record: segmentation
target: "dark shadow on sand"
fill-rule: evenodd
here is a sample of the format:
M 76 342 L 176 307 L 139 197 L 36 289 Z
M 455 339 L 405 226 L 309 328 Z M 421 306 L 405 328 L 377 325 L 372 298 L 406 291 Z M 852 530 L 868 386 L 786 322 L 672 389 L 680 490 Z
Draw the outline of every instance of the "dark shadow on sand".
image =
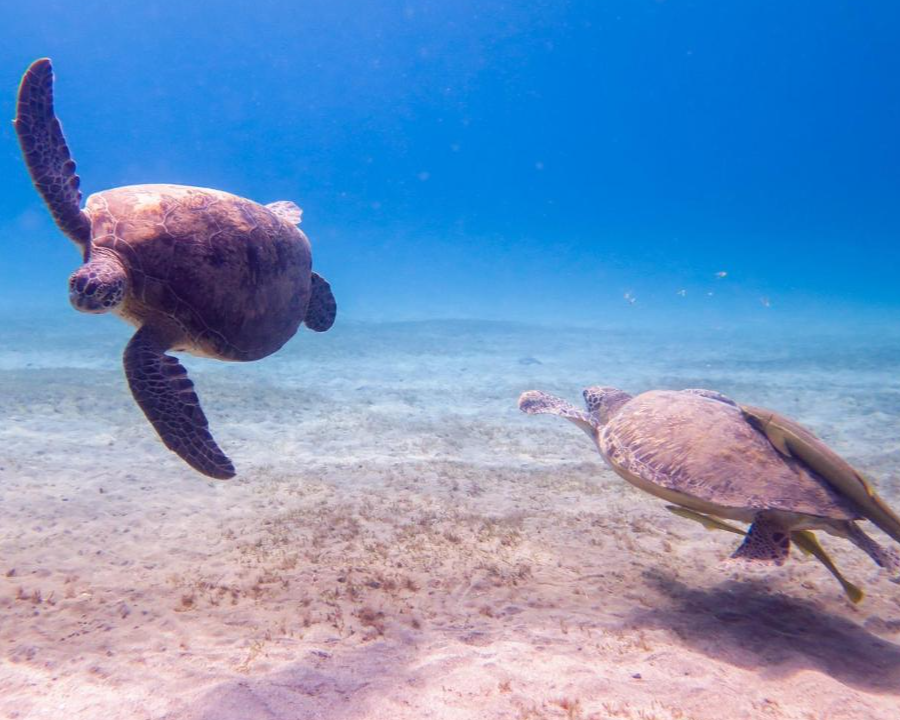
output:
M 218 684 L 164 716 L 164 720 L 302 720 L 308 718 L 326 718 L 330 720 L 360 720 L 370 716 L 370 698 L 382 700 L 403 686 L 415 686 L 420 682 L 419 673 L 408 666 L 416 659 L 415 646 L 381 639 L 350 648 L 312 649 L 305 651 L 302 659 L 276 671 L 259 673 L 252 672 Z
M 662 594 L 665 603 L 659 607 L 635 612 L 629 620 L 637 626 L 671 630 L 679 636 L 685 645 L 714 659 L 759 672 L 762 677 L 780 677 L 804 670 L 817 670 L 846 685 L 868 692 L 900 695 L 900 646 L 882 639 L 852 621 L 821 609 L 811 602 L 769 592 L 761 584 L 750 582 L 728 582 L 711 589 L 694 589 L 659 571 L 645 573 L 649 584 Z

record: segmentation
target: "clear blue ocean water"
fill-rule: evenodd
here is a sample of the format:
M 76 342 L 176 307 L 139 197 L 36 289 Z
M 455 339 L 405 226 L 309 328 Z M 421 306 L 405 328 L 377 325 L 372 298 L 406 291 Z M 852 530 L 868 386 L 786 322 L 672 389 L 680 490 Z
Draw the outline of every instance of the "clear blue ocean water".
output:
M 559 719 L 574 718 L 896 720 L 900 691 L 900 598 L 892 578 L 849 541 L 819 532 L 837 565 L 867 596 L 855 606 L 823 566 L 795 551 L 784 567 L 741 568 L 728 563 L 739 541 L 666 512 L 661 499 L 631 487 L 607 467 L 583 432 L 558 418 L 526 416 L 516 402 L 524 390 L 543 390 L 580 405 L 582 387 L 611 384 L 629 392 L 706 387 L 798 419 L 869 478 L 887 504 L 900 507 L 900 3 L 890 0 L 0 0 L 0 281 L 0 717 L 33 720 Z M 56 107 L 87 194 L 127 184 L 166 183 L 217 188 L 264 203 L 287 199 L 301 206 L 315 269 L 330 281 L 338 306 L 337 324 L 325 334 L 303 329 L 275 355 L 251 364 L 177 355 L 189 372 L 214 437 L 237 470 L 228 481 L 203 476 L 165 446 L 129 392 L 121 355 L 134 330 L 115 316 L 79 314 L 69 305 L 67 280 L 82 259 L 32 187 L 11 122 L 21 73 L 40 56 L 54 61 Z M 189 417 L 201 428 L 188 383 L 170 363 L 157 372 L 152 349 L 139 352 L 152 391 L 163 372 L 178 391 L 144 408 L 177 408 L 158 423 L 180 442 Z M 723 486 L 747 481 L 748 504 L 781 489 L 765 470 L 750 479 L 721 470 Z M 690 445 L 729 462 L 761 456 L 725 442 Z
M 316 266 L 334 285 L 343 318 L 389 320 L 440 318 L 511 319 L 545 323 L 757 326 L 893 324 L 900 309 L 900 82 L 900 7 L 886 0 L 863 3 L 829 0 L 770 3 L 664 0 L 421 1 L 273 0 L 208 2 L 48 0 L 40 3 L 3 2 L 0 8 L 0 116 L 12 119 L 18 78 L 33 58 L 50 56 L 56 71 L 56 103 L 86 194 L 118 185 L 167 182 L 219 188 L 263 202 L 289 198 L 302 206 Z M 0 233 L 4 238 L 0 277 L 0 304 L 6 312 L 29 308 L 69 314 L 65 281 L 79 260 L 74 247 L 57 231 L 29 181 L 10 122 L 0 128 Z

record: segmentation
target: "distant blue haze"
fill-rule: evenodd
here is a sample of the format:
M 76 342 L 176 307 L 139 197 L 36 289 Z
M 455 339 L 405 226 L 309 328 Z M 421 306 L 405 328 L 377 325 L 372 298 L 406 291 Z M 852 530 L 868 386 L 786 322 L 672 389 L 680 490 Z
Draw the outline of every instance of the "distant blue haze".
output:
M 46 0 L 0 3 L 0 116 L 12 119 L 17 80 L 33 58 L 51 56 L 57 75 L 57 108 L 88 193 L 125 183 L 172 182 L 220 188 L 264 202 L 287 198 L 300 204 L 318 270 L 332 281 L 344 318 L 383 319 L 458 317 L 603 323 L 666 318 L 753 319 L 800 314 L 821 320 L 900 316 L 900 5 L 890 0 L 666 0 L 298 0 L 146 1 Z M 56 231 L 28 180 L 10 122 L 0 132 L 1 305 L 13 308 L 24 301 L 67 311 L 65 280 L 79 260 L 74 248 Z

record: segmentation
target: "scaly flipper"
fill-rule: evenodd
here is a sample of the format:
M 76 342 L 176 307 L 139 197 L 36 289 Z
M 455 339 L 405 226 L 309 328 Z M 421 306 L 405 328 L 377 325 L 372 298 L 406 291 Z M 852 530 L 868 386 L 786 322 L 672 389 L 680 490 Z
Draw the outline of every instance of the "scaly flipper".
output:
M 50 60 L 44 57 L 32 63 L 22 79 L 18 94 L 17 113 L 14 123 L 22 151 L 34 185 L 48 206 L 53 217 L 60 229 L 82 248 L 85 261 L 87 261 L 91 237 L 91 225 L 89 217 L 81 209 L 80 181 L 53 107 L 53 75 Z
M 225 479 L 235 476 L 233 464 L 222 452 L 208 430 L 208 422 L 200 406 L 199 401 L 184 367 L 175 358 L 165 354 L 166 344 L 161 342 L 151 330 L 144 326 L 138 330 L 127 346 L 124 355 L 125 372 L 134 398 L 167 447 L 200 472 L 214 478 Z
M 316 273 L 311 272 L 311 294 L 304 323 L 309 329 L 318 332 L 324 332 L 331 328 L 335 320 L 336 314 L 336 303 L 329 284 L 326 280 Z
M 857 586 L 846 579 L 839 570 L 811 531 L 791 531 L 791 540 L 805 553 L 814 557 L 822 563 L 841 585 L 850 601 L 855 604 L 859 603 L 864 597 L 864 592 Z M 698 522 L 709 530 L 721 530 L 741 535 L 747 534 L 744 530 L 707 515 L 678 506 L 667 505 L 666 509 L 679 516 Z
M 834 527 L 844 536 L 869 555 L 872 560 L 880 567 L 886 570 L 891 576 L 892 581 L 900 583 L 900 555 L 892 548 L 885 548 L 865 533 L 855 522 L 849 521 L 834 523 Z

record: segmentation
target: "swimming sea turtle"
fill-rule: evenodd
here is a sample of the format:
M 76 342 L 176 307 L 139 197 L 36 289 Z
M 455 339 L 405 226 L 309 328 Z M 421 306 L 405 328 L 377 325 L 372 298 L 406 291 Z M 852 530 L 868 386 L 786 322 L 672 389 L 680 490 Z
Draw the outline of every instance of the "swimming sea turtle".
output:
M 852 541 L 878 564 L 900 579 L 900 554 L 878 545 L 855 522 L 867 518 L 900 543 L 900 519 L 876 494 L 867 480 L 808 430 L 771 410 L 738 405 L 726 396 L 711 390 L 651 391 L 634 397 L 613 387 L 592 387 L 583 391 L 587 412 L 578 409 L 561 399 L 539 391 L 528 391 L 519 398 L 519 408 L 529 414 L 556 414 L 573 422 L 590 436 L 613 471 L 637 487 L 674 504 L 668 509 L 714 528 L 744 533 L 720 519 L 728 519 L 751 523 L 745 539 L 731 557 L 748 561 L 767 561 L 781 566 L 788 557 L 791 541 L 823 562 L 839 578 L 851 599 L 858 601 L 863 596 L 857 588 L 844 580 L 810 531 L 818 529 Z
M 216 479 L 234 476 L 233 465 L 216 444 L 185 369 L 167 350 L 226 360 L 252 361 L 273 353 L 295 334 L 301 322 L 314 331 L 326 331 L 334 322 L 336 307 L 328 282 L 312 271 L 309 239 L 296 227 L 302 211 L 293 203 L 282 201 L 265 206 L 218 190 L 172 185 L 141 185 L 117 188 L 91 195 L 82 210 L 78 176 L 53 108 L 53 74 L 49 59 L 38 59 L 27 69 L 19 90 L 15 126 L 30 175 L 60 229 L 81 248 L 84 263 L 69 279 L 70 301 L 77 310 L 90 313 L 113 312 L 139 328 L 124 352 L 125 371 L 133 396 L 166 445 L 195 469 Z

